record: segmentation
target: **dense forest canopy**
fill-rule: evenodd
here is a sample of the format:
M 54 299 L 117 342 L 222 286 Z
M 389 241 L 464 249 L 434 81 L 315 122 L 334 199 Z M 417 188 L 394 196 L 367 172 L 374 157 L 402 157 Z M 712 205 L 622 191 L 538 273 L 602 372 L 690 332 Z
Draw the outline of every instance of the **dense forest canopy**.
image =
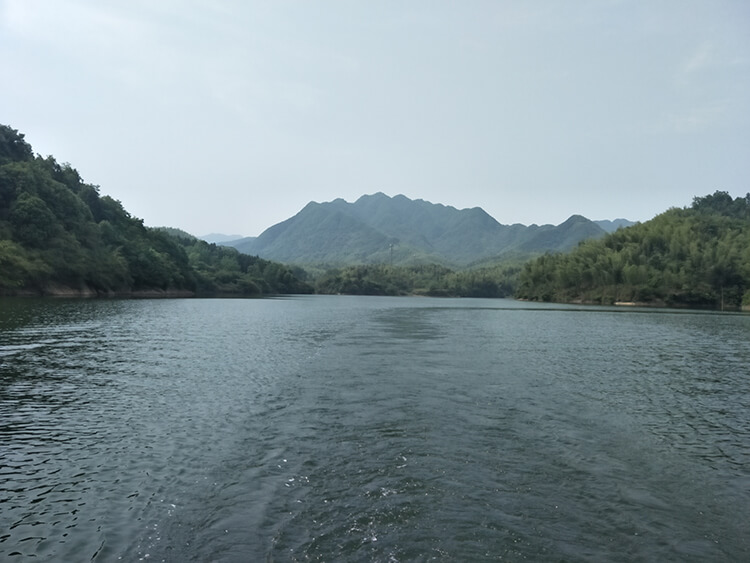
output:
M 60 164 L 52 157 L 36 156 L 22 134 L 6 125 L 0 125 L 0 294 L 78 292 L 82 294 L 124 294 L 161 292 L 165 294 L 220 293 L 254 294 L 311 292 L 311 287 L 301 281 L 285 266 L 240 253 L 233 249 L 209 245 L 190 236 L 181 237 L 168 230 L 146 228 L 141 220 L 130 215 L 117 200 L 101 194 L 98 186 L 84 183 L 77 171 L 67 164 Z
M 520 264 L 504 263 L 495 266 L 461 271 L 456 271 L 437 264 L 408 266 L 372 265 L 349 266 L 344 268 L 330 270 L 316 280 L 315 287 L 317 293 L 330 294 L 375 295 L 418 295 L 448 297 L 509 297 L 513 295 L 518 274 L 521 268 Z
M 620 230 L 596 241 L 585 241 L 569 254 L 548 254 L 526 264 L 521 273 L 517 297 L 545 301 L 576 301 L 597 303 L 638 302 L 680 306 L 735 309 L 750 304 L 750 194 L 733 199 L 727 192 L 717 191 L 710 195 L 695 198 L 691 207 L 682 209 L 673 208 L 644 223 Z

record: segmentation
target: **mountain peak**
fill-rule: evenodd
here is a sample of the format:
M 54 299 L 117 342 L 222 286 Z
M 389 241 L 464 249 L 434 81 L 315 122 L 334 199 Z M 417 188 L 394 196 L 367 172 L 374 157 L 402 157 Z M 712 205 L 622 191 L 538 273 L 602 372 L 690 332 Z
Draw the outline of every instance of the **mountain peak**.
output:
M 602 236 L 604 232 L 599 226 L 581 215 L 573 215 L 564 224 L 526 227 L 521 225 L 508 226 L 500 224 L 480 207 L 459 210 L 453 207 L 417 199 L 413 200 L 402 194 L 391 197 L 382 192 L 360 196 L 353 204 L 339 198 L 327 203 L 311 202 L 293 217 L 269 228 L 256 239 L 238 244 L 236 248 L 244 253 L 289 263 L 338 265 L 388 262 L 396 254 L 398 263 L 438 263 L 460 267 L 481 261 L 497 259 L 507 253 L 532 253 L 567 250 L 585 238 Z
M 571 225 L 581 223 L 591 223 L 592 221 L 585 217 L 579 214 L 572 214 L 567 220 L 563 222 L 560 226 L 565 225 Z
M 382 201 L 394 199 L 392 198 L 381 191 L 371 194 L 365 194 L 359 197 L 354 203 L 355 205 L 363 202 L 372 201 Z
M 618 218 L 613 220 L 599 220 L 593 221 L 608 233 L 614 232 L 620 228 L 628 227 L 636 223 L 623 218 Z

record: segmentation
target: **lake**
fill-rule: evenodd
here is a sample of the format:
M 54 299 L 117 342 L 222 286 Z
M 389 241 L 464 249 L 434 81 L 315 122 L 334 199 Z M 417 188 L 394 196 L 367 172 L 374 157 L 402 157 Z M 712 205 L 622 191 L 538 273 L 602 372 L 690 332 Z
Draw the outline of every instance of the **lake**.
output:
M 357 561 L 750 561 L 750 314 L 566 306 L 494 300 L 324 296 L 271 299 L 95 300 L 0 299 L 0 561 Z

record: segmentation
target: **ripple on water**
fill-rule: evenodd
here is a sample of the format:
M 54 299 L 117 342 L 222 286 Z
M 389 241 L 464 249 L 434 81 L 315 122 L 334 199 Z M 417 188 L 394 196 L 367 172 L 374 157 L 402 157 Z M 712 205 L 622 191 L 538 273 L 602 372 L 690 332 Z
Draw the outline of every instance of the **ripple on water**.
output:
M 618 313 L 596 310 L 547 310 L 467 300 L 306 298 L 297 300 L 53 302 L 0 326 L 0 559 L 79 560 L 289 560 L 293 561 L 532 560 L 747 560 L 750 421 L 747 416 L 750 328 L 742 316 Z

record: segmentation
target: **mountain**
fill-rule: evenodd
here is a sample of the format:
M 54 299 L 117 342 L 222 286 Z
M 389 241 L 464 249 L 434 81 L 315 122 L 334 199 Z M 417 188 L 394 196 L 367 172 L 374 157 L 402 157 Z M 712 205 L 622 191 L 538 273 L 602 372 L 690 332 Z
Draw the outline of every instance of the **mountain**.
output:
M 544 226 L 531 231 L 527 239 L 517 245 L 517 250 L 528 253 L 538 253 L 542 251 L 550 251 L 563 252 L 574 247 L 582 240 L 601 237 L 605 234 L 602 228 L 592 221 L 580 215 L 574 215 L 556 227 Z
M 634 225 L 635 223 L 626 219 L 619 218 L 614 220 L 598 220 L 594 221 L 595 223 L 608 233 L 614 232 L 618 229 L 628 227 Z
M 207 242 L 210 244 L 223 244 L 228 242 L 235 241 L 242 239 L 242 235 L 229 235 L 217 233 L 213 233 L 197 237 L 198 238 Z
M 390 197 L 382 193 L 362 196 L 353 204 L 340 199 L 323 203 L 311 202 L 294 216 L 269 228 L 256 238 L 227 243 L 243 252 L 286 263 L 339 265 L 384 263 L 407 264 L 438 263 L 453 266 L 464 267 L 487 260 L 539 254 L 548 251 L 563 251 L 571 249 L 582 240 L 604 236 L 606 231 L 596 223 L 576 214 L 560 225 L 502 225 L 480 208 L 461 209 L 420 200 L 412 200 L 402 195 Z

